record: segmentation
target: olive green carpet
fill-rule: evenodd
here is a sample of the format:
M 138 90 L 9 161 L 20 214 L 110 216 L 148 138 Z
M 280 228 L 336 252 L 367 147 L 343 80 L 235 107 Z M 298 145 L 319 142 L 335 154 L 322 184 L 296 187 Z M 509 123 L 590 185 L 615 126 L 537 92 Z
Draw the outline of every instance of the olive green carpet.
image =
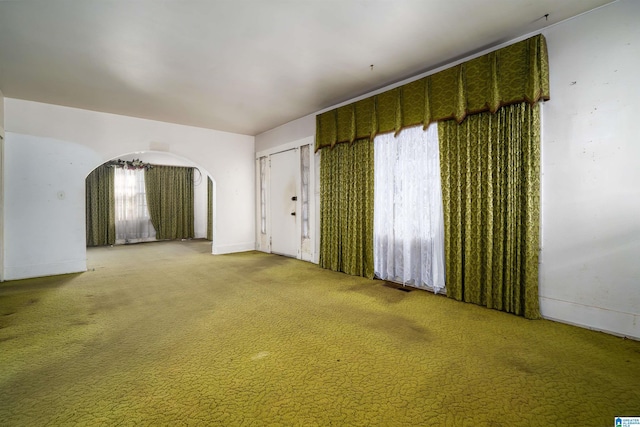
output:
M 548 321 L 533 321 L 419 291 L 403 292 L 373 281 L 323 270 L 312 264 L 257 252 L 218 256 L 209 255 L 210 244 L 204 240 L 96 248 L 88 250 L 88 273 L 1 283 L 0 292 L 0 426 L 88 425 L 92 426 L 185 425 L 258 426 L 612 426 L 615 415 L 640 415 L 640 342 Z

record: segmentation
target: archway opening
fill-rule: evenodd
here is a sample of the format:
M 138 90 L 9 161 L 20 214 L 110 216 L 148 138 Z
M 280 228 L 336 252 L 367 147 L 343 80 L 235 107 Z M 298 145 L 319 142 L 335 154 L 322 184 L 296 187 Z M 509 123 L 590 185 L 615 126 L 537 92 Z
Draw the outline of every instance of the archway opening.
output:
M 191 202 L 193 207 L 193 231 L 189 239 L 210 241 L 209 252 L 214 253 L 216 236 L 215 229 L 215 214 L 216 202 L 215 181 L 209 173 L 197 163 L 185 158 L 166 152 L 147 151 L 124 154 L 116 157 L 96 167 L 87 177 L 92 177 L 92 174 L 104 165 L 113 164 L 116 160 L 129 163 L 136 161 L 145 165 L 160 166 L 170 166 L 189 169 L 193 195 Z M 85 200 L 86 218 L 87 247 L 106 246 L 144 242 L 152 242 L 166 239 L 155 236 L 155 228 L 152 234 L 129 235 L 121 233 L 126 227 L 121 225 L 132 221 L 124 221 L 115 214 L 119 212 L 113 205 L 113 228 L 117 223 L 120 228 L 117 239 L 113 238 L 108 242 L 103 241 L 93 242 L 95 230 L 90 223 L 95 222 L 92 210 L 96 208 L 96 200 L 90 195 L 93 184 L 87 179 L 87 196 Z M 132 198 L 130 204 L 135 206 L 136 211 L 140 210 L 139 204 L 146 210 L 147 201 L 144 192 L 144 180 L 138 194 L 127 186 L 124 190 L 116 185 L 110 190 L 116 192 L 121 191 L 127 194 L 112 195 L 111 200 L 114 204 L 124 198 L 129 197 L 130 192 Z M 120 178 L 122 181 L 122 168 L 101 168 L 105 169 L 118 169 Z M 110 180 L 114 180 L 116 173 L 112 173 Z M 144 177 L 144 166 L 139 171 Z M 172 193 L 173 189 L 168 189 L 167 196 Z M 140 183 L 131 182 L 134 186 Z

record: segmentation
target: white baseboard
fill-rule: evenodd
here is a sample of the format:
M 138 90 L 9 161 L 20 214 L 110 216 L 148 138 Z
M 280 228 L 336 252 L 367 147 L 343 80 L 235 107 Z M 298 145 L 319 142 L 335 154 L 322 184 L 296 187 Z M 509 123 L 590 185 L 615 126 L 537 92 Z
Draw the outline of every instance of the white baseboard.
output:
M 255 242 L 248 242 L 244 243 L 227 245 L 220 245 L 213 247 L 212 253 L 217 255 L 224 254 L 251 251 L 255 250 Z
M 541 296 L 540 299 L 541 307 L 540 305 L 541 313 L 543 318 L 582 327 L 624 337 L 640 340 L 640 315 L 580 304 Z
M 64 274 L 84 272 L 87 271 L 86 259 L 69 261 L 52 264 L 42 264 L 18 266 L 5 265 L 4 279 L 5 281 L 12 280 L 18 280 L 39 277 L 60 275 Z

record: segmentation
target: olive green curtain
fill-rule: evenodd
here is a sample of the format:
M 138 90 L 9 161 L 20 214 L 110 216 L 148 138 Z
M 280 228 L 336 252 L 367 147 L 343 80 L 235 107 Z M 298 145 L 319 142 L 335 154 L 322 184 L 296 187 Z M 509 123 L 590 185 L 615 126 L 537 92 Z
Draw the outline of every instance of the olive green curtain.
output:
M 104 165 L 102 165 L 95 169 L 87 176 L 85 184 L 86 204 L 86 246 L 93 246 L 114 245 L 116 240 L 115 225 L 115 203 L 114 168 Z
M 539 318 L 538 281 L 539 221 L 540 211 L 540 120 L 538 104 L 523 103 L 501 108 L 496 114 L 486 113 L 470 116 L 461 124 L 451 121 L 439 122 L 440 155 L 445 227 L 446 288 L 449 297 L 532 318 Z
M 213 241 L 213 183 L 212 179 L 208 176 L 207 199 L 207 240 Z
M 193 168 L 188 167 L 166 166 L 157 165 L 145 171 L 145 187 L 148 207 L 152 223 L 157 232 L 156 236 L 157 240 L 194 238 L 194 189 Z
M 316 150 L 363 138 L 373 139 L 376 134 L 394 131 L 398 133 L 402 128 L 422 124 L 425 130 L 432 122 L 450 119 L 462 122 L 468 115 L 487 111 L 496 112 L 500 107 L 525 101 L 531 104 L 549 99 L 549 73 L 547 47 L 544 36 L 539 35 L 503 48 L 418 80 L 365 99 L 322 113 L 316 117 Z
M 320 235 L 320 267 L 343 272 L 348 274 L 373 278 L 374 273 L 373 252 L 373 216 L 374 154 L 372 141 L 365 139 L 357 141 L 352 145 L 344 144 L 322 151 L 320 177 L 321 228 Z

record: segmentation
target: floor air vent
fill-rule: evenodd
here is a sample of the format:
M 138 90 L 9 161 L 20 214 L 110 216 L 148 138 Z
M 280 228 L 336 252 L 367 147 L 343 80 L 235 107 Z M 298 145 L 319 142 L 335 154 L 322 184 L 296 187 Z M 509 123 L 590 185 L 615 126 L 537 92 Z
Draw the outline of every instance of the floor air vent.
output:
M 403 286 L 402 284 L 394 283 L 396 282 L 385 281 L 383 285 L 383 286 L 399 290 L 405 292 L 410 292 L 413 290 L 412 288 L 407 286 Z

